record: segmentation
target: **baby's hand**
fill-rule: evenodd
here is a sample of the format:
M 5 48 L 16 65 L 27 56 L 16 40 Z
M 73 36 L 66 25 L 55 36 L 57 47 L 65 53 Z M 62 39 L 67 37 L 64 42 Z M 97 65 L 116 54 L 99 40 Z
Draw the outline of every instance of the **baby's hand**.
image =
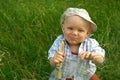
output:
M 55 64 L 62 63 L 64 60 L 64 54 L 62 52 L 58 52 L 54 55 L 53 60 L 53 61 Z
M 83 59 L 81 60 L 92 60 L 92 59 L 94 55 L 92 52 L 82 52 L 78 55 Z
M 81 60 L 91 60 L 95 63 L 102 64 L 104 62 L 104 58 L 101 54 L 93 52 L 82 52 L 78 55 L 83 59 Z

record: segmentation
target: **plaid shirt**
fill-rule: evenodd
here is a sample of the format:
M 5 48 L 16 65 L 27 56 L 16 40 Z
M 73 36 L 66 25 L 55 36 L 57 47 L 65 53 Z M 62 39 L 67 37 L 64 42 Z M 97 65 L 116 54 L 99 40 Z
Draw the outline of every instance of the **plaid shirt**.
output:
M 65 36 L 61 35 L 56 38 L 58 39 L 56 39 L 51 47 L 48 52 L 49 53 L 48 55 L 48 59 L 54 56 L 55 53 L 58 52 L 61 44 L 61 41 L 64 40 L 65 45 L 64 54 L 66 55 L 64 61 L 62 71 L 62 80 L 66 80 L 66 78 L 73 78 L 74 76 L 74 80 L 89 80 L 90 77 L 94 74 L 96 70 L 96 66 L 95 65 L 91 60 L 87 60 L 85 61 L 81 60 L 81 58 L 76 55 L 71 54 L 71 50 L 70 50 L 69 46 L 64 38 L 64 37 Z M 83 51 L 94 52 L 101 54 L 103 56 L 105 56 L 105 52 L 104 49 L 102 49 L 99 45 L 99 44 L 96 40 L 91 38 L 87 38 L 84 42 L 82 42 L 79 48 L 79 53 Z M 48 79 L 50 80 L 54 80 L 55 74 L 55 69 L 51 74 L 50 78 Z

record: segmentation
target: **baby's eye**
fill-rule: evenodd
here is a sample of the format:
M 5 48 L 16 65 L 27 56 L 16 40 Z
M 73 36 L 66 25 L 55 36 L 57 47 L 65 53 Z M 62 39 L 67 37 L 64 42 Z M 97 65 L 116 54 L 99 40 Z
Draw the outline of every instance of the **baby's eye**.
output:
M 84 32 L 84 30 L 80 29 L 81 30 L 77 30 L 80 32 Z
M 73 30 L 73 28 L 72 27 L 68 27 L 69 30 Z

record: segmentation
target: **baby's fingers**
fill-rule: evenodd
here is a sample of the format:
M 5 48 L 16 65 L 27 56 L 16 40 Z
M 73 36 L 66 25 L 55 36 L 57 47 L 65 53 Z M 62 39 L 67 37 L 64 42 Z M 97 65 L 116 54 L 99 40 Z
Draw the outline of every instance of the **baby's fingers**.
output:
M 80 55 L 81 59 L 84 60 L 89 60 L 90 59 L 92 54 L 90 53 L 92 52 L 81 52 Z
M 85 58 L 86 59 L 90 59 L 92 54 L 91 52 L 87 52 Z
M 63 53 L 59 51 L 57 54 L 62 57 L 66 56 L 63 54 L 65 53 Z
M 81 52 L 79 56 L 80 56 L 82 60 L 85 60 L 86 52 Z
M 57 64 L 63 62 L 63 60 L 59 58 L 55 59 L 54 58 L 54 62 Z
M 63 62 L 64 56 L 65 55 L 60 52 L 59 52 L 55 54 L 54 57 L 54 61 L 55 63 L 59 63 Z

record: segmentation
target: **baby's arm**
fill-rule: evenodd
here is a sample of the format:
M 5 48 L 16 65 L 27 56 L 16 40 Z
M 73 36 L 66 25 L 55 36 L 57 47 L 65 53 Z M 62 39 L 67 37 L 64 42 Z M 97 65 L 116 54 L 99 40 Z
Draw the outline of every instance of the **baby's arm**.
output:
M 64 59 L 64 54 L 60 52 L 58 52 L 54 54 L 54 56 L 49 59 L 51 65 L 54 67 L 57 65 L 55 64 L 62 63 L 63 63 Z
M 101 54 L 97 53 L 92 53 L 93 55 L 92 61 L 95 63 L 100 64 L 102 64 L 104 62 L 104 58 Z
M 104 61 L 105 52 L 104 49 L 101 48 L 98 42 L 94 39 L 92 39 L 90 38 L 87 44 L 90 44 L 88 45 L 87 45 L 90 50 L 89 49 L 87 53 L 87 51 L 85 52 L 80 52 L 79 56 L 84 60 L 93 60 L 91 61 L 97 64 L 102 64 Z
M 93 52 L 82 52 L 78 55 L 83 59 L 81 60 L 91 60 L 95 63 L 98 64 L 102 64 L 104 62 L 104 58 L 101 54 Z

